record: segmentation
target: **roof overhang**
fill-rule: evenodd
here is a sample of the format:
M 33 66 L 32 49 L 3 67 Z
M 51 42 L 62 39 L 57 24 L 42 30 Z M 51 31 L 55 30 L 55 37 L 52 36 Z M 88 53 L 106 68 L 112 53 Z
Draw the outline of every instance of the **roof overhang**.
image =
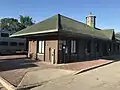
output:
M 47 30 L 35 32 L 26 33 L 18 34 L 16 33 L 9 36 L 12 37 L 21 37 L 26 36 L 24 37 L 31 35 L 35 35 L 48 33 L 54 32 L 58 32 L 58 29 L 54 29 L 52 30 Z

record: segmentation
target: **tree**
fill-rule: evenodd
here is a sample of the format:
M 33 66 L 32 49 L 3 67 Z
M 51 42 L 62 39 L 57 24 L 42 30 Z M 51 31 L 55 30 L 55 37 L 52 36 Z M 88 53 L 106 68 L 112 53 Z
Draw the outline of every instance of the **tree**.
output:
M 11 18 L 4 18 L 2 19 L 1 20 L 1 29 L 6 30 L 16 30 L 20 27 L 18 27 L 18 23 L 19 23 L 17 19 Z
M 20 23 L 25 26 L 25 27 L 30 26 L 34 24 L 32 18 L 33 17 L 28 16 L 24 16 L 20 15 Z
M 1 21 L 0 26 L 2 30 L 16 31 L 22 30 L 23 29 L 29 26 L 34 24 L 32 20 L 32 17 L 28 16 L 24 16 L 20 15 L 20 19 L 18 22 L 18 19 L 12 18 L 5 18 L 1 19 Z M 20 22 L 19 23 L 19 21 L 20 21 Z

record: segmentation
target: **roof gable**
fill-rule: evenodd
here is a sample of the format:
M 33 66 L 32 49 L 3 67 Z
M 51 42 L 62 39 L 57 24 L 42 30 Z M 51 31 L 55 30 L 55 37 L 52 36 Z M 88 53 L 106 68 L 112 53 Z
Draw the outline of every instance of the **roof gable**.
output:
M 102 32 L 106 37 L 107 38 L 111 40 L 115 39 L 115 36 L 114 29 L 105 29 L 100 31 L 102 31 Z

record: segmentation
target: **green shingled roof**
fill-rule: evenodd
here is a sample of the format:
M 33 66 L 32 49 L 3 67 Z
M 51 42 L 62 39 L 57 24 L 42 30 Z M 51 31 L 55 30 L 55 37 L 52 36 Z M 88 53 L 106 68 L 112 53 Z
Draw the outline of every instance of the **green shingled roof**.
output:
M 58 18 L 56 14 L 55 16 L 53 16 L 45 20 L 33 25 L 26 28 L 20 31 L 19 31 L 9 37 L 14 37 L 21 36 L 32 35 L 41 33 L 52 32 L 58 31 L 57 26 L 58 22 Z
M 81 34 L 90 36 L 94 38 L 105 39 L 111 39 L 107 37 L 110 37 L 108 33 L 108 35 L 105 33 L 107 33 L 106 29 L 105 31 L 103 30 L 99 30 L 89 26 L 83 23 L 72 19 L 64 16 L 61 16 L 61 23 L 62 29 L 61 30 L 71 31 L 73 33 Z M 110 35 L 113 34 L 112 31 Z
M 114 35 L 113 36 L 114 32 L 114 29 L 103 29 L 105 30 L 100 30 L 106 37 L 107 38 L 111 40 L 112 39 Z
M 64 16 L 59 14 L 56 15 L 51 17 L 41 22 L 31 26 L 15 33 L 16 34 L 11 35 L 11 37 L 23 36 L 32 35 L 45 33 L 52 32 L 56 32 L 60 31 L 58 32 L 66 31 L 66 33 L 68 32 L 75 33 L 81 35 L 90 36 L 94 38 L 104 39 L 109 40 L 111 40 L 113 35 L 113 29 L 111 30 L 98 30 L 87 25 L 83 23 L 70 18 Z

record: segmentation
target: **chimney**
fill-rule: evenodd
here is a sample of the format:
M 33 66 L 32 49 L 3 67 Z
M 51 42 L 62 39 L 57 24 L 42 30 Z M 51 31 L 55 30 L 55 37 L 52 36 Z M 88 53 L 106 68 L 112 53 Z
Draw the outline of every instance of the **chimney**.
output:
M 96 20 L 96 16 L 92 15 L 91 11 L 88 16 L 86 18 L 86 24 L 94 28 L 95 28 Z

